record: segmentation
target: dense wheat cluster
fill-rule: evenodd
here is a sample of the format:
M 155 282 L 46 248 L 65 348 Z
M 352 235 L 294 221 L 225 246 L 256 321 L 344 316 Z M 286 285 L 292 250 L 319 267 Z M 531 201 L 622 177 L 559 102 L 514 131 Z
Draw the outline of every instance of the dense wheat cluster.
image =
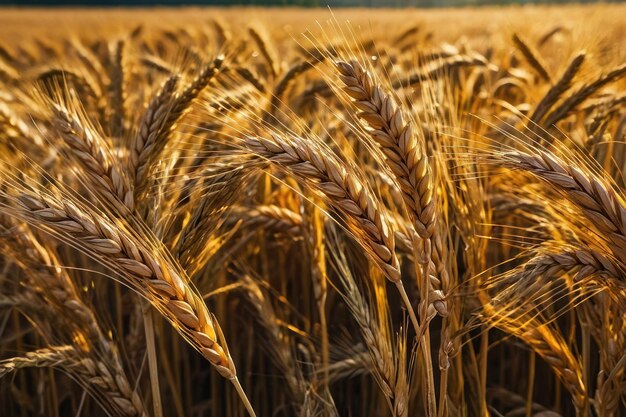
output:
M 198 11 L 185 15 L 117 11 L 55 27 L 54 18 L 32 11 L 7 19 L 0 49 L 0 410 L 2 416 L 473 416 L 626 416 L 626 66 L 624 6 L 586 8 L 412 13 L 351 11 L 279 12 Z

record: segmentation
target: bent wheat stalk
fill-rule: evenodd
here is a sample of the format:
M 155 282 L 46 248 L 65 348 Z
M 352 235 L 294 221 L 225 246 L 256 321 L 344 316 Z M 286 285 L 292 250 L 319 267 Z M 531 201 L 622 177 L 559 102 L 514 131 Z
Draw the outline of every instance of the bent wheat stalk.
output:
M 416 261 L 422 266 L 421 294 L 423 307 L 420 311 L 422 324 L 413 319 L 413 325 L 419 337 L 424 333 L 424 343 L 421 344 L 424 360 L 427 365 L 427 378 L 429 385 L 427 407 L 429 415 L 435 415 L 435 400 L 432 369 L 429 347 L 429 336 L 427 330 L 430 315 L 428 310 L 431 305 L 444 316 L 447 309 L 440 290 L 441 282 L 430 280 L 429 266 L 432 258 L 439 273 L 439 279 L 445 283 L 443 288 L 449 288 L 449 283 L 442 243 L 436 240 L 442 238 L 437 234 L 436 209 L 433 180 L 430 164 L 424 148 L 415 135 L 413 128 L 391 96 L 373 81 L 369 73 L 356 61 L 335 63 L 345 85 L 344 92 L 352 98 L 355 106 L 361 111 L 357 116 L 369 126 L 371 137 L 380 145 L 400 190 L 414 230 L 421 240 L 413 239 L 413 247 Z M 439 252 L 433 257 L 433 248 Z
M 355 172 L 346 165 L 341 163 L 337 157 L 313 143 L 294 136 L 286 138 L 272 133 L 269 137 L 259 137 L 245 136 L 242 144 L 244 148 L 293 174 L 296 179 L 309 185 L 328 199 L 328 204 L 346 218 L 348 228 L 365 250 L 369 257 L 380 269 L 388 280 L 395 284 L 408 311 L 416 331 L 420 334 L 419 325 L 412 306 L 402 283 L 398 260 L 395 253 L 395 239 L 387 218 L 376 198 L 358 178 Z M 427 344 L 423 344 L 425 350 Z
M 402 197 L 417 235 L 423 240 L 423 244 L 413 245 L 416 250 L 418 246 L 422 251 L 417 261 L 426 266 L 424 273 L 427 278 L 432 250 L 439 251 L 434 258 L 437 270 L 440 274 L 439 279 L 444 282 L 444 287 L 449 287 L 442 242 L 433 244 L 432 240 L 440 239 L 437 233 L 437 217 L 433 173 L 424 148 L 403 112 L 390 95 L 374 82 L 368 71 L 355 61 L 349 62 L 338 62 L 336 66 L 345 85 L 344 91 L 352 98 L 355 106 L 362 111 L 357 115 L 370 127 L 369 134 L 381 147 L 387 162 L 402 193 Z M 435 308 L 444 316 L 446 308 L 441 296 L 435 297 L 429 293 L 428 300 L 436 299 Z M 442 283 L 435 279 L 428 284 L 440 288 Z
M 284 138 L 276 134 L 272 134 L 268 137 L 258 137 L 246 136 L 241 144 L 252 153 L 265 159 L 269 162 L 297 175 L 296 179 L 300 178 L 329 199 L 329 204 L 337 211 L 345 216 L 350 230 L 354 235 L 363 239 L 363 245 L 374 262 L 392 282 L 400 281 L 400 274 L 398 260 L 395 254 L 395 241 L 386 219 L 375 198 L 352 171 L 331 154 L 310 142 L 297 137 Z
M 105 364 L 84 356 L 83 353 L 71 346 L 53 346 L 26 353 L 25 355 L 11 358 L 0 361 L 0 378 L 20 369 L 35 367 L 40 368 L 45 367 L 56 368 L 61 370 L 76 379 L 89 390 L 93 390 L 95 386 L 112 405 L 116 411 L 125 416 L 136 416 L 147 417 L 146 413 L 142 411 L 138 413 L 135 403 L 140 402 L 135 391 L 134 393 L 126 380 L 120 380 L 116 374 L 111 372 Z M 131 393 L 132 397 L 128 398 L 127 393 Z
M 242 228 L 253 230 L 260 228 L 273 233 L 278 233 L 293 237 L 296 237 L 302 234 L 303 219 L 301 215 L 288 208 L 270 204 L 268 205 L 259 205 L 251 207 L 235 207 L 231 212 L 232 221 L 242 219 Z
M 623 270 L 605 255 L 595 250 L 586 248 L 568 248 L 559 252 L 553 251 L 541 253 L 524 264 L 519 278 L 530 284 L 529 292 L 542 285 L 541 281 L 533 283 L 534 278 L 538 276 L 544 276 L 550 279 L 566 274 L 570 275 L 574 284 L 599 286 L 618 301 L 626 295 L 626 282 Z
M 592 173 L 570 163 L 566 163 L 555 155 L 542 150 L 537 150 L 537 154 L 533 155 L 521 152 L 507 152 L 502 155 L 503 164 L 512 169 L 520 169 L 532 174 L 561 192 L 564 197 L 577 207 L 579 207 L 598 232 L 600 237 L 610 242 L 609 246 L 614 255 L 622 264 L 626 264 L 626 204 L 618 192 L 604 180 Z
M 7 250 L 19 255 L 14 255 L 27 275 L 32 277 L 28 290 L 38 294 L 36 300 L 49 304 L 52 308 L 53 314 L 71 318 L 73 340 L 79 349 L 92 357 L 99 357 L 101 362 L 115 374 L 114 380 L 118 387 L 121 398 L 118 403 L 125 399 L 129 403 L 138 415 L 146 415 L 143 403 L 138 394 L 129 388 L 130 384 L 123 368 L 120 355 L 114 342 L 105 335 L 92 308 L 83 302 L 75 285 L 52 252 L 46 249 L 30 231 L 24 226 L 14 228 L 14 232 L 9 235 L 4 243 Z M 131 407 L 125 407 L 128 411 Z
M 119 222 L 114 223 L 100 214 L 66 198 L 62 201 L 57 200 L 44 190 L 36 190 L 17 182 L 12 185 L 19 194 L 16 198 L 3 192 L 3 197 L 10 202 L 11 206 L 1 205 L 0 210 L 6 214 L 15 216 L 74 246 L 115 271 L 134 289 L 145 298 L 174 325 L 177 331 L 214 366 L 219 373 L 233 383 L 250 413 L 254 413 L 237 379 L 236 370 L 218 323 L 185 274 L 163 255 L 159 247 L 147 248 Z M 147 236 L 143 240 L 149 242 L 156 241 Z

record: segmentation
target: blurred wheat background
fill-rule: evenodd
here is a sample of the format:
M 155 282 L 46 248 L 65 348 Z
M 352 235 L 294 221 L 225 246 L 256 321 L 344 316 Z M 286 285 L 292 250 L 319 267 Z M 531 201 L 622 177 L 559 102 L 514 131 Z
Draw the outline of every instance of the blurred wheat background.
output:
M 507 416 L 626 416 L 626 51 L 626 4 L 449 10 L 149 9 L 0 9 L 0 416 Z

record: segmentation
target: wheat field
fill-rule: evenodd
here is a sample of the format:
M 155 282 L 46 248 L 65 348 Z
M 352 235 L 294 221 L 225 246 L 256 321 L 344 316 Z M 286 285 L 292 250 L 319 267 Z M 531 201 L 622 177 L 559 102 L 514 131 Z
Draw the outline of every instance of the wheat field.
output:
M 428 10 L 168 9 L 0 9 L 0 416 L 235 416 L 626 417 L 626 19 L 626 4 L 590 6 L 522 7 Z

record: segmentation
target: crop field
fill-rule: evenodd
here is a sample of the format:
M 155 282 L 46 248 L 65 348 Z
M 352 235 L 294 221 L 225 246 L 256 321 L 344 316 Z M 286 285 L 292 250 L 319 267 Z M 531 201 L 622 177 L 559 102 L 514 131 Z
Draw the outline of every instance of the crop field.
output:
M 626 417 L 626 3 L 609 5 L 412 10 L 320 9 L 0 9 L 0 416 L 305 417 L 503 417 Z

